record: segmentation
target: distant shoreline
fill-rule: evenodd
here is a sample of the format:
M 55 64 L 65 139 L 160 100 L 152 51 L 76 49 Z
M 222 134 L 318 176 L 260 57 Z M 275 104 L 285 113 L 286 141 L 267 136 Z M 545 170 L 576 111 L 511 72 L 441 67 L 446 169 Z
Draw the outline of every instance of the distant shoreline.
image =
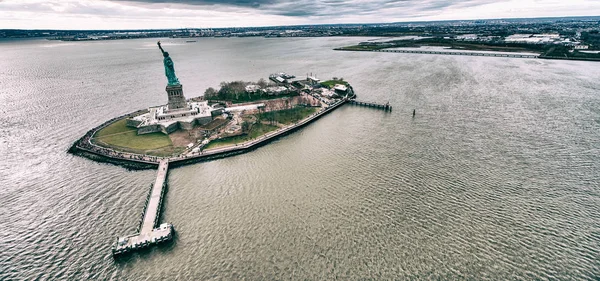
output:
M 417 54 L 444 55 L 476 56 L 485 57 L 499 57 L 522 58 L 542 59 L 555 60 L 564 60 L 587 61 L 593 61 L 597 62 L 600 61 L 600 58 L 591 58 L 569 57 L 564 57 L 550 56 L 538 55 L 533 53 L 530 55 L 520 54 L 492 53 L 495 51 L 488 51 L 489 53 L 483 53 L 478 50 L 462 50 L 453 52 L 443 51 L 429 51 L 425 50 L 421 51 L 411 50 L 388 50 L 384 49 L 378 50 L 349 50 L 336 48 L 335 51 L 344 51 L 367 52 L 377 52 L 394 53 Z

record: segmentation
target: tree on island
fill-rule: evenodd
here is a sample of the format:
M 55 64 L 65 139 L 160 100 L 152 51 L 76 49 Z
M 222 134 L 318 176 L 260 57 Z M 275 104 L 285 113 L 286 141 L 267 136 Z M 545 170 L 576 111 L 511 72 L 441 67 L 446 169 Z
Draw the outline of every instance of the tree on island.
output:
M 204 94 L 205 100 L 208 97 L 215 97 L 217 92 L 214 88 L 210 87 L 206 89 Z
M 244 121 L 245 122 L 242 122 L 241 126 L 243 134 L 244 133 L 248 133 L 250 129 L 250 123 L 246 121 Z
M 221 82 L 219 90 L 215 90 L 214 88 L 207 88 L 204 94 L 204 99 L 209 100 L 221 100 L 243 102 L 252 101 L 283 96 L 292 96 L 300 94 L 296 91 L 286 91 L 276 94 L 275 96 L 267 94 L 265 89 L 276 84 L 270 83 L 261 78 L 257 83 L 241 81 Z M 260 89 L 251 91 L 246 91 L 246 86 L 250 85 L 256 85 L 260 87 Z
M 262 78 L 258 80 L 257 85 L 264 89 L 264 88 L 268 87 L 268 84 L 266 80 Z

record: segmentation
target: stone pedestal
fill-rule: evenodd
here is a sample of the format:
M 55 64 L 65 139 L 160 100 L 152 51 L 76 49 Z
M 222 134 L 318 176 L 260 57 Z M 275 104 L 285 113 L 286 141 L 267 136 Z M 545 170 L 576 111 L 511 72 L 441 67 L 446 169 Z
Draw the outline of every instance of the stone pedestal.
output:
M 166 87 L 166 91 L 168 95 L 168 111 L 172 111 L 180 109 L 186 109 L 187 107 L 186 100 L 183 94 L 182 85 L 169 85 Z

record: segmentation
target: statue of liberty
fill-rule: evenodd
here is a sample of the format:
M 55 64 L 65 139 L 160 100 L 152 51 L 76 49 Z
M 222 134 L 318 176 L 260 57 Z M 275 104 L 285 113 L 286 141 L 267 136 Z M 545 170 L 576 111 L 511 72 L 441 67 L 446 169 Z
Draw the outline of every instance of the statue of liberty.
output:
M 176 76 L 174 68 L 174 64 L 172 60 L 169 56 L 169 53 L 164 51 L 161 45 L 160 41 L 158 41 L 157 44 L 161 51 L 164 57 L 163 61 L 165 70 L 165 74 L 168 80 L 168 84 L 169 86 L 176 85 L 180 85 L 178 78 Z

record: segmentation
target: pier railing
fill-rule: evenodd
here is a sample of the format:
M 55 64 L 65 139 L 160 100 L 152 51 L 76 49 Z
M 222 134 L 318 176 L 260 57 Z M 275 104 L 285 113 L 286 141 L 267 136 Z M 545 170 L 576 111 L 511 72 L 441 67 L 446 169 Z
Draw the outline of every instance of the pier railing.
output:
M 452 55 L 471 56 L 499 57 L 524 58 L 538 58 L 540 55 L 532 54 L 515 54 L 493 53 L 488 53 L 474 52 L 476 51 L 471 52 L 457 51 L 438 51 L 416 50 L 409 50 L 391 49 L 393 50 L 387 49 L 383 49 L 379 50 L 371 50 L 377 52 L 400 53 L 426 54 Z
M 352 100 L 348 103 L 355 105 L 370 107 L 382 109 L 386 111 L 390 111 L 392 110 L 392 106 L 388 102 L 384 104 L 383 104 L 372 102 L 362 101 Z

